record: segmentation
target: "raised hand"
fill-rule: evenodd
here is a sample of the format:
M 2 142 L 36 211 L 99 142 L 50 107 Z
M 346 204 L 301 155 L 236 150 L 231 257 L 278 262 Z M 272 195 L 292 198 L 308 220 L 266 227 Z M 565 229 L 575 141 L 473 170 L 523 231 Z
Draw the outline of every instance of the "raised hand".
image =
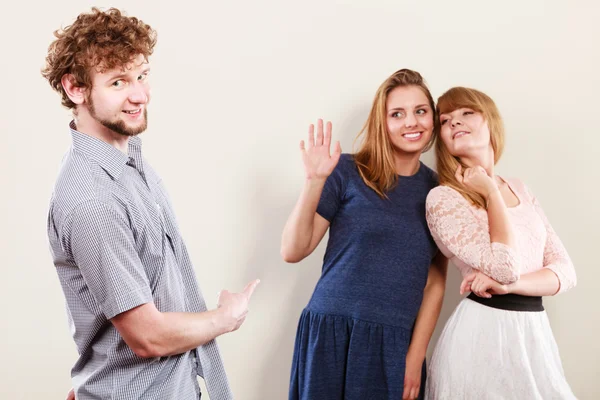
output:
M 319 119 L 317 125 L 317 134 L 315 139 L 314 132 L 314 124 L 309 125 L 308 141 L 305 147 L 305 142 L 301 140 L 300 145 L 301 153 L 307 179 L 320 179 L 325 180 L 332 172 L 339 160 L 341 153 L 341 147 L 339 141 L 336 141 L 333 153 L 330 154 L 331 142 L 331 134 L 332 126 L 331 122 L 327 122 L 324 132 L 323 127 L 323 120 Z
M 219 291 L 218 300 L 218 308 L 222 309 L 227 322 L 228 331 L 234 331 L 238 329 L 244 321 L 249 310 L 248 305 L 249 305 L 249 301 L 257 285 L 259 284 L 260 280 L 259 279 L 249 282 L 241 293 L 232 293 L 226 290 Z
M 489 176 L 483 167 L 479 166 L 471 168 L 466 168 L 463 173 L 460 163 L 455 173 L 457 180 L 468 188 L 485 197 L 489 196 L 494 191 L 499 189 L 494 179 Z

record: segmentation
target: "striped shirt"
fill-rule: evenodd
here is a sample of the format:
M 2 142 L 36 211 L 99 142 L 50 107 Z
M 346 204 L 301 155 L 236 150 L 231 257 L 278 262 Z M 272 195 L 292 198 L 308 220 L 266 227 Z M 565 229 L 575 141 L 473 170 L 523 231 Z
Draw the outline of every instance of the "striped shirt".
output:
M 210 398 L 216 400 L 233 398 L 215 340 L 180 355 L 141 359 L 128 347 L 119 333 L 109 320 L 116 315 L 152 301 L 160 312 L 204 312 L 206 308 L 184 243 L 181 237 L 169 199 L 159 177 L 142 157 L 140 138 L 129 138 L 128 155 L 100 140 L 77 131 L 71 121 L 72 146 L 64 160 L 52 196 L 48 219 L 48 232 L 52 256 L 65 297 L 70 328 L 80 356 L 72 369 L 73 385 L 77 399 L 167 399 L 188 400 L 201 398 L 196 376 L 204 377 Z

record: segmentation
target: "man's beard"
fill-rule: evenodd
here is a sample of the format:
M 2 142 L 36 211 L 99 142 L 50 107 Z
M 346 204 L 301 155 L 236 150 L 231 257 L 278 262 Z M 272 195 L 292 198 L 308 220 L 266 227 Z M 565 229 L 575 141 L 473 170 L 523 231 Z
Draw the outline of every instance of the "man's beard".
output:
M 90 97 L 89 102 L 89 107 L 90 115 L 97 121 L 105 127 L 113 131 L 118 134 L 125 136 L 135 136 L 145 131 L 147 127 L 147 110 L 148 109 L 144 108 L 143 113 L 143 123 L 140 125 L 133 128 L 128 127 L 126 123 L 122 120 L 118 120 L 114 121 L 106 120 L 99 118 L 96 113 L 93 102 Z

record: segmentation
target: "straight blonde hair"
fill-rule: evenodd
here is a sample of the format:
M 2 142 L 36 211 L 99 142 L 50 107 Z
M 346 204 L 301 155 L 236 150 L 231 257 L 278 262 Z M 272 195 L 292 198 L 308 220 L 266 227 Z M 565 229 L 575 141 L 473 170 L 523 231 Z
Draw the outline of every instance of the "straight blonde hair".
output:
M 423 78 L 418 72 L 407 69 L 401 69 L 390 76 L 381 84 L 376 93 L 369 116 L 362 129 L 356 137 L 355 142 L 363 137 L 363 142 L 354 156 L 354 160 L 361 176 L 366 185 L 372 189 L 382 198 L 387 198 L 386 193 L 396 185 L 398 178 L 395 168 L 394 159 L 394 150 L 390 140 L 387 124 L 387 101 L 389 93 L 397 87 L 415 86 L 421 89 L 428 99 L 434 123 L 432 138 L 423 151 L 429 150 L 433 144 L 439 123 L 433 98 Z

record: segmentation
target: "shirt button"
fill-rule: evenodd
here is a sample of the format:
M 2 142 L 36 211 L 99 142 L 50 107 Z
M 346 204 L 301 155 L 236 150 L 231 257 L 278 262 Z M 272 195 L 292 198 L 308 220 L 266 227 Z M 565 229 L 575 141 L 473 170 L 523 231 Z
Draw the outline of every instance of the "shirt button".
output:
M 161 208 L 160 204 L 156 203 L 156 206 L 159 211 Z

